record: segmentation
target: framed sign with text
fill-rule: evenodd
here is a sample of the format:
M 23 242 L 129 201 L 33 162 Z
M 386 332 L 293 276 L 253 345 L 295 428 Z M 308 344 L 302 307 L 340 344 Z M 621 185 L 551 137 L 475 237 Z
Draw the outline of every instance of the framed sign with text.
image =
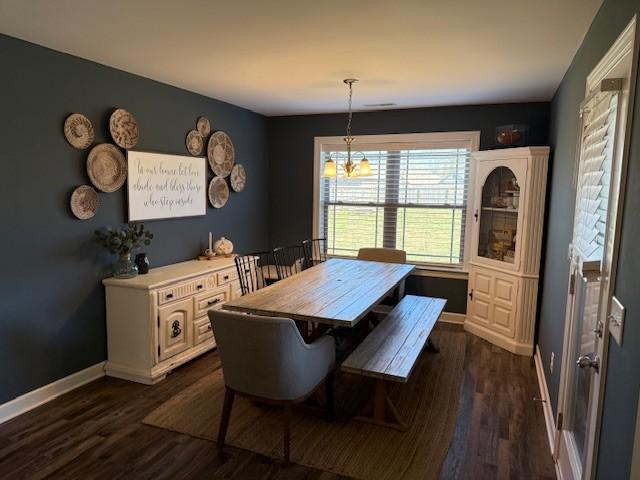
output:
M 205 215 L 207 207 L 207 167 L 206 158 L 136 151 L 127 151 L 128 177 L 127 184 L 129 221 L 134 221 L 199 216 Z

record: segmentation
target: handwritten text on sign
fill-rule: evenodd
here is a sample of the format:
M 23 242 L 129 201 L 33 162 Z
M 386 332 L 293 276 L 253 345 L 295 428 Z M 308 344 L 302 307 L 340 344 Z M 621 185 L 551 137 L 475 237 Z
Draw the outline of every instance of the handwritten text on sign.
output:
M 128 151 L 128 187 L 129 221 L 196 216 L 206 214 L 206 158 L 133 151 Z

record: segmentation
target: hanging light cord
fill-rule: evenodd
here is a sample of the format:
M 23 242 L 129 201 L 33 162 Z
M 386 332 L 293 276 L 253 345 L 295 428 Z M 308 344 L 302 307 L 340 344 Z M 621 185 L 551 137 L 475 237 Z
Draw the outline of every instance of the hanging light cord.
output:
M 352 112 L 352 82 L 348 82 L 349 87 L 348 108 L 348 116 L 347 133 L 347 137 L 351 137 Z

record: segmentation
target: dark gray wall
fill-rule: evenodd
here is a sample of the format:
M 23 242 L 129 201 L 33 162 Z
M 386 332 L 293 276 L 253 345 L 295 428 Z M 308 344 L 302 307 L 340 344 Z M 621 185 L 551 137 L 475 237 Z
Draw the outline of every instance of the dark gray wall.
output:
M 554 411 L 556 412 L 563 338 L 568 273 L 567 248 L 571 239 L 575 191 L 570 187 L 574 161 L 578 124 L 578 107 L 584 96 L 586 77 L 612 44 L 640 7 L 638 0 L 605 0 L 553 99 L 550 136 L 553 155 L 549 200 L 546 249 L 538 339 Z M 619 347 L 613 339 L 610 343 L 603 422 L 598 459 L 598 479 L 625 479 L 629 477 L 640 377 L 640 298 L 637 279 L 640 274 L 640 258 L 637 254 L 637 242 L 640 237 L 640 157 L 640 98 L 636 89 L 635 121 L 631 135 L 630 159 L 622 229 L 621 249 L 615 294 L 627 308 L 623 348 Z M 556 364 L 553 376 L 548 372 L 551 352 L 556 353 Z
M 276 117 L 269 119 L 270 199 L 270 237 L 272 246 L 296 243 L 312 235 L 314 137 L 344 135 L 346 126 L 346 114 L 316 115 Z M 548 145 L 549 103 L 533 103 L 427 108 L 354 113 L 353 135 L 415 133 L 446 131 L 481 131 L 481 149 L 495 148 L 495 127 L 506 124 L 521 123 L 530 125 L 529 145 Z M 466 309 L 467 280 L 449 280 L 427 279 L 421 277 L 412 279 L 408 285 L 407 293 L 418 293 L 432 295 L 446 295 L 449 300 L 447 311 L 464 313 Z
M 75 186 L 89 182 L 85 172 L 86 151 L 75 150 L 65 142 L 62 130 L 64 119 L 70 113 L 81 112 L 91 120 L 96 130 L 96 142 L 110 141 L 106 128 L 108 116 L 116 106 L 131 110 L 139 121 L 141 137 L 137 149 L 187 155 L 184 140 L 186 132 L 195 126 L 198 115 L 207 115 L 215 129 L 227 130 L 235 144 L 237 160 L 247 166 L 248 185 L 240 195 L 232 193 L 228 204 L 220 211 L 209 208 L 205 217 L 147 222 L 156 237 L 147 251 L 153 266 L 194 258 L 204 245 L 210 230 L 218 237 L 224 235 L 233 240 L 238 251 L 262 249 L 268 246 L 267 130 L 266 118 L 243 109 L 153 81 L 0 35 L 0 89 L 2 101 L 0 120 L 0 163 L 2 170 L 0 194 L 1 254 L 0 294 L 2 309 L 0 317 L 0 403 L 106 359 L 106 344 L 104 296 L 100 280 L 107 275 L 111 259 L 92 242 L 92 230 L 108 225 L 119 225 L 126 220 L 126 190 L 100 195 L 102 205 L 97 215 L 89 221 L 76 220 L 69 211 L 69 195 Z

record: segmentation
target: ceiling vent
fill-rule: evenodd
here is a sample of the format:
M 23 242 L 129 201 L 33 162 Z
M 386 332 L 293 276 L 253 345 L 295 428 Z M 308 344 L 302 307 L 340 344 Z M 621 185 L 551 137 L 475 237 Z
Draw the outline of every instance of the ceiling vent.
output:
M 396 103 L 390 102 L 386 103 L 368 104 L 366 104 L 362 105 L 366 108 L 378 108 L 387 107 L 396 106 Z

